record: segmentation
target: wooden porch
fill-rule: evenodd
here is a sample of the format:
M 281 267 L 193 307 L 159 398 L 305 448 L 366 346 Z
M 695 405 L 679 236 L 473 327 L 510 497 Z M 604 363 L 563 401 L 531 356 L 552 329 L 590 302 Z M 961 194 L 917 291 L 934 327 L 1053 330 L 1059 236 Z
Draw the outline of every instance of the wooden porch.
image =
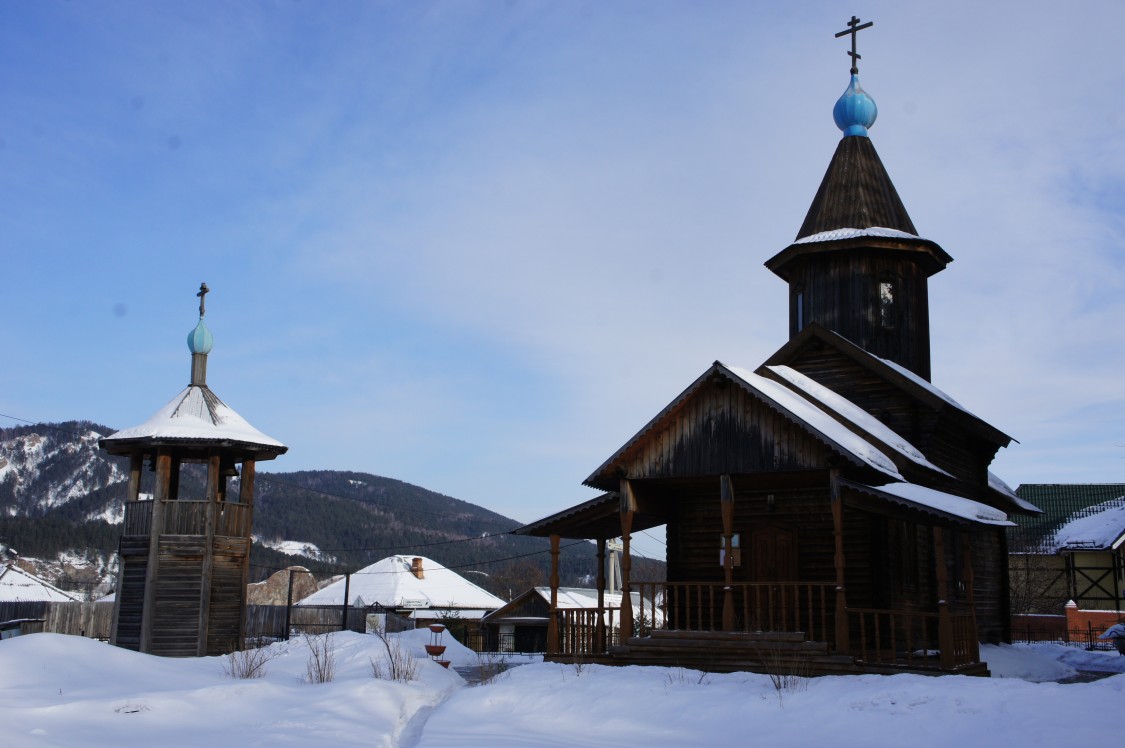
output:
M 642 664 L 684 667 L 712 672 L 746 671 L 814 676 L 836 674 L 893 673 L 989 675 L 986 664 L 980 662 L 976 625 L 972 611 L 953 613 L 946 607 L 930 612 L 846 608 L 838 621 L 836 585 L 825 583 L 745 583 L 741 584 L 640 582 L 634 584 L 640 593 L 640 610 L 632 611 L 611 608 L 553 611 L 547 660 L 562 662 L 591 662 L 614 665 Z M 734 622 L 724 628 L 723 620 Z

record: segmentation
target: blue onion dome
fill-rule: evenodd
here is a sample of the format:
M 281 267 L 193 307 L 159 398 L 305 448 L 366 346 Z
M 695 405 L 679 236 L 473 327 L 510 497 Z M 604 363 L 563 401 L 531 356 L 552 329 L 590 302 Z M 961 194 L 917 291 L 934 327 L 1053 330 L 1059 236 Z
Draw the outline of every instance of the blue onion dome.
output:
M 189 334 L 187 338 L 188 347 L 191 353 L 207 354 L 212 350 L 213 344 L 213 336 L 201 317 L 197 325 Z
M 860 85 L 857 74 L 852 74 L 849 86 L 834 106 L 833 117 L 836 124 L 843 132 L 844 137 L 854 135 L 868 137 L 868 130 L 874 123 L 877 117 L 877 108 L 873 99 L 864 91 Z

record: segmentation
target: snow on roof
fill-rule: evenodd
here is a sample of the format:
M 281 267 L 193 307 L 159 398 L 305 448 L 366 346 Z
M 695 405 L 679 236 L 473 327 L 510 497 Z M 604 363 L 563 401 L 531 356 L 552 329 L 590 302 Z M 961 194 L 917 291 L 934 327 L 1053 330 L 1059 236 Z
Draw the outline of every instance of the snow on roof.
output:
M 1094 513 L 1090 513 L 1070 519 L 1057 529 L 1049 542 L 1055 551 L 1064 550 L 1095 550 L 1118 549 L 1125 541 L 1125 503 L 1119 498 L 1106 503 Z
M 867 465 L 894 478 L 903 480 L 893 461 L 881 450 L 840 423 L 835 418 L 787 387 L 745 369 L 723 365 L 726 369 L 749 385 L 835 444 L 841 451 L 850 454 Z
M 381 560 L 352 574 L 348 588 L 348 604 L 374 605 L 379 604 L 387 607 L 427 609 L 478 609 L 492 610 L 505 605 L 504 601 L 429 558 L 395 555 Z M 339 605 L 343 602 L 345 581 L 341 579 L 301 600 L 297 605 Z M 422 558 L 423 579 L 419 579 L 411 571 L 413 558 Z
M 1018 496 L 1012 488 L 1001 478 L 991 471 L 987 471 L 989 487 L 1003 496 L 1021 509 L 1039 514 L 1043 513 L 1042 509 Z
M 0 602 L 70 602 L 77 601 L 78 598 L 25 571 L 14 564 L 6 565 L 0 568 Z
M 997 509 L 973 500 L 910 483 L 892 483 L 886 485 L 870 487 L 876 490 L 922 507 L 932 509 L 964 519 L 985 524 L 1003 526 L 1015 526 L 1015 523 L 1009 521 L 1005 513 Z
M 253 427 L 246 420 L 224 403 L 206 386 L 189 385 L 143 424 L 116 432 L 102 441 L 109 442 L 129 439 L 152 438 L 166 438 L 212 440 L 228 440 L 285 449 L 284 445 Z
M 948 472 L 933 464 L 916 448 L 901 436 L 864 410 L 838 394 L 788 366 L 779 365 L 766 367 L 795 386 L 805 393 L 880 441 L 918 464 L 948 476 Z
M 919 375 L 895 362 L 885 358 L 875 357 L 882 362 L 924 389 L 956 408 L 972 415 L 967 409 L 950 396 L 927 380 Z
M 890 228 L 878 227 L 870 227 L 865 229 L 849 228 L 842 228 L 821 232 L 796 240 L 793 244 L 804 244 L 831 241 L 838 241 L 848 239 L 864 237 L 910 239 L 916 240 L 922 238 L 917 235 L 904 231 Z

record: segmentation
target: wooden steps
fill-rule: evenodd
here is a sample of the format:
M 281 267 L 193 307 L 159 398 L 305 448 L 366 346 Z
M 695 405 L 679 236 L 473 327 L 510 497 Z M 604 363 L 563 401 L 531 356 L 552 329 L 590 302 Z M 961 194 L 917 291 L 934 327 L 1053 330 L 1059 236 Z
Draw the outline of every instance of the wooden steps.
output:
M 671 631 L 656 630 L 646 637 L 635 637 L 620 645 L 610 647 L 608 656 L 596 658 L 598 662 L 617 665 L 651 665 L 686 668 L 710 672 L 753 672 L 771 674 L 782 673 L 803 676 L 911 673 L 941 675 L 942 670 L 924 663 L 864 663 L 851 656 L 831 653 L 827 643 L 806 641 L 802 632 L 769 632 L 747 633 Z M 966 675 L 988 675 L 987 666 L 982 662 L 956 671 Z M 559 657 L 554 659 L 565 661 L 573 659 Z

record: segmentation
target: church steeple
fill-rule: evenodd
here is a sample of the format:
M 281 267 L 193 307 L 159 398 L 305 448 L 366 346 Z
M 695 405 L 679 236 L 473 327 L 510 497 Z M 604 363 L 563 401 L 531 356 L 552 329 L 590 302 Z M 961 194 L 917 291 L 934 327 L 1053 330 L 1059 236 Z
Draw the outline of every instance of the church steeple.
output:
M 878 115 L 875 102 L 859 83 L 855 33 L 872 25 L 853 16 L 846 29 L 835 36 L 852 36 L 850 83 L 833 108 L 833 118 L 843 135 L 796 238 L 790 246 L 766 262 L 766 266 L 790 284 L 790 338 L 794 337 L 811 322 L 818 322 L 874 354 L 900 364 L 928 380 L 930 376 L 928 301 L 927 278 L 943 269 L 953 259 L 936 243 L 920 237 L 867 133 Z

